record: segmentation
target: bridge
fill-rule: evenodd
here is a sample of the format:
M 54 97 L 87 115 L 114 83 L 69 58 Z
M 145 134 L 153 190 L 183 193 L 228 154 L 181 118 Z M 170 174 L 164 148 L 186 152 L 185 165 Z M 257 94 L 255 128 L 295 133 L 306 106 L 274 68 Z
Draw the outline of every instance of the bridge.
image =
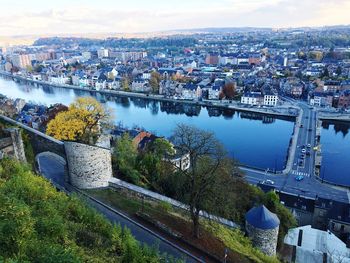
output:
M 264 171 L 259 171 L 246 168 L 241 168 L 246 174 L 246 180 L 252 184 L 257 184 L 265 182 L 265 184 L 269 184 L 277 190 L 286 193 L 298 196 L 315 199 L 316 197 L 320 197 L 332 200 L 349 203 L 350 199 L 349 191 L 322 182 L 315 172 L 315 160 L 317 152 L 313 150 L 318 143 L 317 139 L 316 128 L 318 120 L 317 112 L 304 102 L 294 102 L 301 108 L 300 114 L 296 121 L 295 128 L 293 135 L 293 143 L 290 149 L 288 162 L 286 168 L 282 174 L 275 174 Z M 303 180 L 295 180 L 299 176 L 303 176 Z M 310 155 L 306 155 L 306 151 L 309 151 Z

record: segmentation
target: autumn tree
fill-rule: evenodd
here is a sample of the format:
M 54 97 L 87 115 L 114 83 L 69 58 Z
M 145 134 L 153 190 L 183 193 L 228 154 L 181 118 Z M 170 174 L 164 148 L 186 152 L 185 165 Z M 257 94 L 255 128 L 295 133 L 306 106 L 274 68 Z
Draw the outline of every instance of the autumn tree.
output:
M 236 86 L 235 83 L 231 82 L 229 82 L 225 84 L 220 95 L 222 95 L 219 97 L 229 99 L 233 99 L 235 95 Z
M 222 144 L 216 139 L 213 133 L 201 130 L 192 126 L 181 124 L 176 127 L 171 140 L 180 152 L 189 153 L 191 166 L 188 170 L 180 170 L 178 171 L 182 176 L 183 183 L 181 191 L 183 194 L 180 199 L 189 205 L 189 211 L 193 226 L 193 236 L 199 238 L 199 221 L 200 211 L 206 211 L 210 213 L 216 213 L 226 202 L 226 193 L 230 191 L 230 184 L 226 181 L 230 181 L 236 168 L 233 161 L 228 155 Z
M 129 78 L 127 77 L 123 77 L 121 81 L 121 85 L 123 90 L 126 91 L 130 91 L 130 89 Z
M 46 133 L 51 136 L 59 140 L 67 140 L 93 144 L 94 142 L 100 134 L 103 127 L 110 125 L 112 117 L 112 113 L 110 109 L 103 106 L 95 99 L 91 97 L 82 97 L 77 99 L 69 106 L 67 111 L 63 111 L 57 114 L 55 118 L 48 123 Z
M 150 86 L 151 86 L 153 94 L 154 93 L 158 93 L 159 89 L 160 82 L 161 80 L 161 75 L 157 72 L 155 71 L 151 73 L 151 77 L 149 81 Z

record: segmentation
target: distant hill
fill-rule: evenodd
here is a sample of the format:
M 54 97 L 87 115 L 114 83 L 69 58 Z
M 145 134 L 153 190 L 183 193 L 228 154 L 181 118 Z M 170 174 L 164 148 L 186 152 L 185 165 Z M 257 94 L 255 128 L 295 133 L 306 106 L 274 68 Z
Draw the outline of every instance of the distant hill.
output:
M 71 38 L 101 39 L 114 38 L 143 38 L 162 37 L 174 35 L 181 35 L 202 34 L 206 33 L 210 34 L 229 33 L 240 33 L 259 32 L 286 31 L 308 31 L 331 30 L 350 30 L 350 25 L 333 25 L 335 26 L 313 27 L 283 28 L 255 27 L 214 27 L 204 28 L 182 29 L 147 32 L 132 33 L 120 32 L 91 33 L 62 34 L 31 35 L 5 36 L 0 36 L 0 47 L 4 46 L 23 45 L 30 45 L 34 43 L 36 39 L 43 38 L 50 38 L 54 37 L 63 38 Z

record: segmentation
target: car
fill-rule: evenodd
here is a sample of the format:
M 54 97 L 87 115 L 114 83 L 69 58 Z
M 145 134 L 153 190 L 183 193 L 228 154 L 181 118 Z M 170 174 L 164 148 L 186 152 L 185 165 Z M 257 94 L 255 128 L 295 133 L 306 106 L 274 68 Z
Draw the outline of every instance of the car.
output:
M 309 144 L 308 143 L 307 148 L 311 148 L 311 144 Z
M 310 154 L 310 151 L 307 151 L 306 154 L 308 156 L 310 156 L 311 152 Z
M 295 180 L 297 181 L 301 181 L 305 178 L 301 175 L 299 175 L 295 177 Z
M 300 158 L 303 159 L 305 158 L 305 154 L 301 154 Z
M 264 183 L 274 185 L 274 181 L 273 181 L 269 179 L 268 179 L 264 181 Z
M 300 128 L 303 128 L 303 124 L 302 125 L 301 123 Z
M 302 153 L 306 153 L 306 149 L 303 148 L 301 151 Z
M 310 128 L 307 130 L 310 132 L 313 130 Z
M 303 166 L 303 160 L 300 160 L 298 164 L 299 166 Z

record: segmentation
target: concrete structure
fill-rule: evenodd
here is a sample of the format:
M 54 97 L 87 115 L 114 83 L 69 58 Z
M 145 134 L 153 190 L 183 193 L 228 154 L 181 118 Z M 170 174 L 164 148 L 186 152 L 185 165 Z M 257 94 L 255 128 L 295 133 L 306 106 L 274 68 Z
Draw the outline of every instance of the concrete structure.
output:
M 289 230 L 287 235 L 285 236 L 284 243 L 291 246 L 295 247 L 295 255 L 292 257 L 295 258 L 295 263 L 302 263 L 306 262 L 313 263 L 323 262 L 342 263 L 350 263 L 350 251 L 343 242 L 330 232 L 326 231 L 318 230 L 313 228 L 309 225 L 300 227 Z
M 264 253 L 270 256 L 276 255 L 276 249 L 277 245 L 278 237 L 279 226 L 280 222 L 276 214 L 270 212 L 264 205 L 257 207 L 255 207 L 248 211 L 246 215 L 246 230 L 250 239 L 252 240 L 253 245 L 259 249 Z
M 109 181 L 112 176 L 112 172 L 111 155 L 110 149 L 103 148 L 74 142 L 64 142 L 64 146 L 66 153 L 68 163 L 69 175 L 69 181 L 72 185 L 81 189 L 89 189 L 102 187 L 106 187 L 109 185 Z

